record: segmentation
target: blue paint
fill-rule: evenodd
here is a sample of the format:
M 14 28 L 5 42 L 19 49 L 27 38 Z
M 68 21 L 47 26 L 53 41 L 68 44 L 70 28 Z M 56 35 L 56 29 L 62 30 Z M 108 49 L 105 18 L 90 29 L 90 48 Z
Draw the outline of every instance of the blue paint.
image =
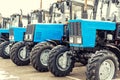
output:
M 82 44 L 70 44 L 70 46 L 79 47 L 95 47 L 96 37 L 96 31 L 99 30 L 109 30 L 114 31 L 116 28 L 116 23 L 115 22 L 103 21 L 91 20 L 82 19 L 78 20 L 71 20 L 68 22 L 80 22 L 81 24 L 81 28 L 82 32 L 81 30 L 82 34 L 81 32 L 82 36 Z
M 9 35 L 9 29 L 1 28 L 0 31 L 0 36 L 1 38 L 1 34 L 6 33 L 4 34 L 8 33 Z
M 59 40 L 60 41 L 61 40 L 63 35 L 64 35 L 64 24 L 56 24 L 50 23 L 46 24 L 45 22 L 45 24 L 41 23 L 42 24 L 38 23 L 40 24 L 35 24 L 35 28 L 34 37 L 34 42 L 40 42 L 48 40 Z
M 18 27 L 11 27 L 10 29 L 12 29 L 13 33 L 15 43 L 16 42 L 25 40 L 24 39 L 24 33 L 26 32 L 26 28 Z
M 9 29 L 2 29 L 1 27 L 0 31 L 0 35 L 2 33 L 9 33 Z

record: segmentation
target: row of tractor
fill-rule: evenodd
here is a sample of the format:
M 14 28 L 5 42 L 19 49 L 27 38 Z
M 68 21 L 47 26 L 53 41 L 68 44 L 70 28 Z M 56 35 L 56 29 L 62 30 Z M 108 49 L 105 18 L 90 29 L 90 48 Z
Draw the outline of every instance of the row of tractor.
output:
M 51 5 L 48 11 L 42 9 L 40 10 L 35 10 L 29 15 L 23 15 L 21 9 L 21 14 L 14 14 L 9 17 L 11 18 L 3 18 L 3 20 L 0 26 L 0 56 L 5 59 L 11 59 L 13 63 L 14 63 L 18 66 L 23 66 L 28 65 L 31 63 L 34 68 L 38 71 L 41 72 L 45 72 L 50 71 L 54 76 L 61 77 L 69 75 L 72 71 L 76 62 L 79 62 L 86 66 L 86 76 L 87 80 L 110 80 L 115 79 L 120 66 L 120 24 L 118 19 L 119 16 L 115 14 L 115 12 L 114 11 L 111 17 L 110 15 L 111 9 L 111 5 L 115 5 L 117 7 L 115 8 L 120 8 L 119 1 L 120 0 L 94 0 L 94 4 L 92 5 L 87 3 L 87 0 L 85 0 L 85 3 L 80 2 L 73 0 L 60 0 L 62 1 L 55 2 Z M 105 18 L 102 14 L 104 5 L 107 5 L 107 9 Z M 101 20 L 97 20 L 98 15 L 97 17 L 98 9 L 100 12 Z M 98 7 L 99 4 L 101 4 L 100 10 Z M 89 15 L 88 11 L 92 11 Z

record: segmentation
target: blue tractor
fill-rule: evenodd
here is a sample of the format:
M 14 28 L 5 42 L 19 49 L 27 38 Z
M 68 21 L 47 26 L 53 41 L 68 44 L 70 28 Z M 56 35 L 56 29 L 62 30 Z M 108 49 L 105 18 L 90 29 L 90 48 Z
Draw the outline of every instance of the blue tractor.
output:
M 32 56 L 30 57 L 32 66 L 38 71 L 43 72 L 48 71 L 48 66 L 47 62 L 48 62 L 49 53 L 53 47 L 57 46 L 58 45 L 63 45 L 67 46 L 68 44 L 67 39 L 68 41 L 68 32 L 69 34 L 67 24 L 64 23 L 69 21 L 67 20 L 74 18 L 72 19 L 80 18 L 82 17 L 80 16 L 84 14 L 79 15 L 79 14 L 83 12 L 82 10 L 84 9 L 84 3 L 76 2 L 77 1 L 65 0 L 67 1 L 59 2 L 58 2 L 52 5 L 53 8 L 55 4 L 58 9 L 61 7 L 62 19 L 57 21 L 61 21 L 58 25 L 57 23 L 51 24 L 42 24 L 40 25 L 44 25 L 47 27 L 43 30 L 41 31 L 45 31 L 40 33 L 42 34 L 37 34 L 41 37 L 39 38 L 37 37 L 35 38 L 40 40 L 40 38 L 45 40 L 41 40 L 45 42 L 38 41 L 40 42 L 36 45 L 35 45 L 30 54 Z M 88 5 L 91 8 L 94 6 Z M 44 34 L 45 39 L 42 37 Z M 52 34 L 54 36 L 48 36 Z M 60 26 L 60 28 L 56 28 L 58 27 Z M 55 37 L 59 37 L 58 39 Z M 68 11 L 69 13 L 67 16 Z M 67 17 L 67 18 L 65 17 L 66 15 Z M 42 28 L 42 27 L 43 26 L 39 27 Z M 72 8 L 74 7 L 75 9 Z M 74 14 L 72 13 L 75 12 Z M 55 22 L 57 22 L 56 20 Z M 57 11 L 56 12 L 57 14 Z M 47 26 L 48 25 L 50 26 Z
M 65 46 L 63 45 L 59 45 L 55 47 L 51 50 L 49 54 L 48 65 L 50 72 L 55 76 L 56 76 L 60 77 L 69 75 L 72 70 L 74 67 L 74 63 L 77 61 L 81 62 L 81 60 L 86 63 L 87 63 L 86 80 L 111 80 L 115 78 L 118 70 L 119 70 L 120 64 L 119 66 L 120 60 L 120 24 L 119 22 L 103 21 L 96 20 L 80 19 L 76 19 L 74 20 L 70 20 L 68 24 L 69 30 L 69 45 Z M 112 2 L 118 4 L 118 2 L 114 1 Z M 109 4 L 109 0 L 107 0 L 108 2 Z
M 40 30 L 39 32 L 39 26 L 42 25 L 37 23 L 46 23 L 47 22 L 46 17 L 48 20 L 48 16 L 47 18 L 49 12 L 44 10 L 35 10 L 31 12 L 31 19 L 30 20 L 31 24 L 28 25 L 26 31 L 25 35 L 23 40 L 25 41 L 21 41 L 16 43 L 11 47 L 10 56 L 10 57 L 13 62 L 14 63 L 19 66 L 28 65 L 30 62 L 29 55 L 30 57 L 29 53 L 34 45 L 37 43 L 37 39 L 35 42 L 33 38 L 32 40 L 34 34 L 34 30 L 37 30 L 36 34 L 39 34 Z M 38 30 L 37 28 L 38 26 Z M 38 35 L 37 37 L 39 37 Z
M 9 32 L 10 22 L 10 18 L 6 18 L 4 17 L 3 16 L 2 21 L 0 25 L 0 45 L 1 46 L 3 42 L 8 41 L 9 41 Z M 0 47 L 0 53 L 2 50 L 2 48 Z M 4 55 L 0 54 L 1 57 Z M 6 52 L 7 50 L 7 45 L 6 47 Z M 6 42 L 6 44 L 7 44 L 7 43 Z
M 13 44 L 20 41 L 23 41 L 25 32 L 26 32 L 26 28 L 25 27 L 28 23 L 28 16 L 20 14 L 14 14 L 12 15 L 11 16 L 11 23 L 10 27 L 8 31 L 9 32 L 9 36 L 8 41 L 5 41 L 1 43 L 0 48 L 1 49 L 0 52 L 1 57 L 5 59 L 8 58 L 10 58 L 10 54 L 8 53 L 10 53 L 10 49 Z

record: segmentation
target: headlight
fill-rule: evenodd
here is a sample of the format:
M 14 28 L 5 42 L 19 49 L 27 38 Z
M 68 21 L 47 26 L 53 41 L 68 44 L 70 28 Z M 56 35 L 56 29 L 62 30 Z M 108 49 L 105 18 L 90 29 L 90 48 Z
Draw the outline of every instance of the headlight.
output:
M 69 39 L 70 43 L 73 43 L 74 40 L 73 39 L 75 38 L 71 37 Z
M 14 40 L 14 36 L 9 36 L 9 40 Z
M 26 34 L 25 37 L 25 39 L 28 39 L 28 34 Z
M 32 37 L 32 36 L 33 35 L 29 34 L 29 38 L 31 41 Z
M 111 34 L 107 34 L 107 40 L 113 40 L 113 35 Z
M 81 37 L 77 37 L 77 43 L 80 44 L 82 43 Z
M 32 34 L 26 34 L 25 37 L 25 39 L 31 40 L 32 38 Z

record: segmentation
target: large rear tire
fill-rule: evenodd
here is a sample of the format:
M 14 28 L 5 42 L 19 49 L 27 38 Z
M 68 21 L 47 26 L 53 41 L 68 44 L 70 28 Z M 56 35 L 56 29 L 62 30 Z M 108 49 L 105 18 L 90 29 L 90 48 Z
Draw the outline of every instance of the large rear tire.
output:
M 57 46 L 51 50 L 50 55 L 48 61 L 48 67 L 50 71 L 54 76 L 61 77 L 66 76 L 70 74 L 70 71 L 71 73 L 74 66 L 74 60 L 73 60 L 71 55 L 68 54 L 69 50 L 70 49 L 66 47 L 61 45 L 59 45 Z
M 102 51 L 97 51 L 96 53 L 92 55 L 88 62 L 87 69 L 87 73 L 86 71 L 87 75 L 87 80 L 111 80 L 115 78 L 118 70 L 118 60 L 116 56 L 110 51 L 104 50 L 100 50 Z
M 29 65 L 30 61 L 30 54 L 29 50 L 27 50 L 24 42 L 17 42 L 19 43 L 15 43 L 12 47 L 10 53 L 10 57 L 13 62 L 14 63 L 18 66 L 20 66 Z
M 9 47 L 10 42 L 8 41 L 4 41 L 6 42 L 2 42 L 0 45 L 0 56 L 5 59 L 9 59 L 10 57 L 10 45 Z
M 48 66 L 47 62 L 48 64 L 48 59 L 50 50 L 54 47 L 51 43 L 46 42 L 42 43 L 39 43 L 36 45 L 35 46 L 32 50 L 30 54 L 32 56 L 30 57 L 32 66 L 38 71 L 43 72 L 47 72 L 48 70 Z

